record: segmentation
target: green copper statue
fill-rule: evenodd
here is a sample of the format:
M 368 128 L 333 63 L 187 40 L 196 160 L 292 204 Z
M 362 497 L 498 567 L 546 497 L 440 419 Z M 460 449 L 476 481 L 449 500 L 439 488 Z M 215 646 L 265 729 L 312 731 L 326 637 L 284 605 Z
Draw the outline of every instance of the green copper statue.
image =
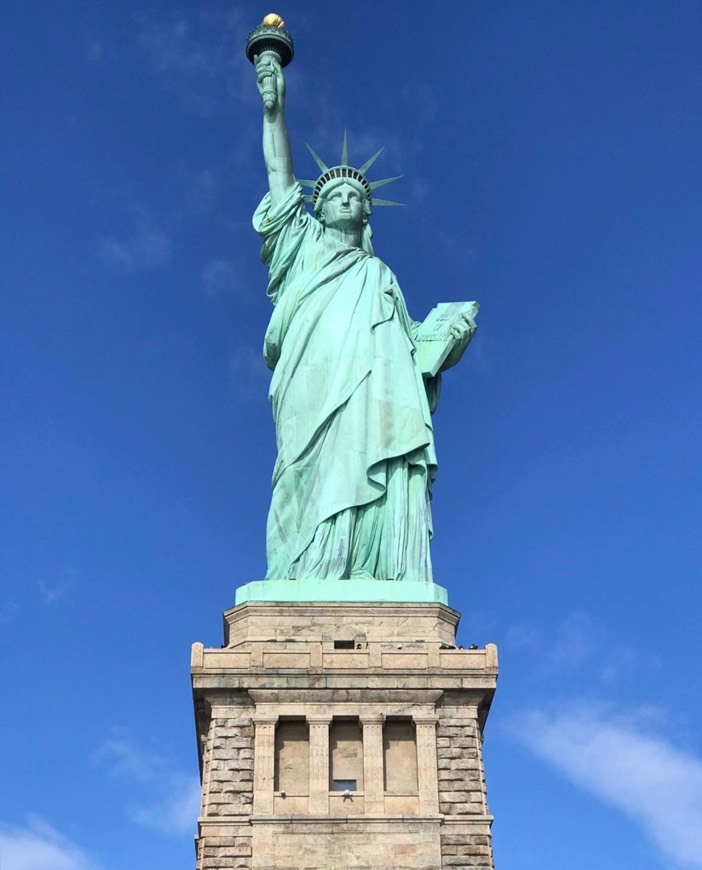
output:
M 369 220 L 373 206 L 386 203 L 373 197 L 372 190 L 383 182 L 368 182 L 365 174 L 376 155 L 358 170 L 349 166 L 345 137 L 341 164 L 330 169 L 312 152 L 323 173 L 307 198 L 294 176 L 285 118 L 285 79 L 279 58 L 269 50 L 252 56 L 263 104 L 263 149 L 269 188 L 252 220 L 263 240 L 262 259 L 270 271 L 268 294 L 275 307 L 265 337 L 264 357 L 273 373 L 270 390 L 278 447 L 267 533 L 268 581 L 406 581 L 432 584 L 430 488 L 437 466 L 431 417 L 438 400 L 440 373 L 459 361 L 475 330 L 475 302 L 439 306 L 422 325 L 411 320 L 395 274 L 373 253 Z M 311 200 L 314 214 L 307 212 L 305 200 Z

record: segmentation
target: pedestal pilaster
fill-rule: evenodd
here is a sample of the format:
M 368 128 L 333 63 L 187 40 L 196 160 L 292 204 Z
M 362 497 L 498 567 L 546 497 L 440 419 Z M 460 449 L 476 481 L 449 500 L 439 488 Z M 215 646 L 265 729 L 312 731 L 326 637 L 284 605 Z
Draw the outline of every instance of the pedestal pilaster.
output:
M 363 729 L 365 812 L 370 815 L 380 814 L 384 812 L 383 730 L 383 720 L 382 715 L 376 715 L 371 717 L 367 716 L 360 719 Z
M 310 752 L 310 768 L 309 801 L 310 813 L 323 815 L 329 813 L 329 727 L 332 720 L 332 716 L 321 716 L 312 714 L 306 718 L 309 726 Z
M 253 716 L 253 722 L 255 729 L 254 760 L 254 814 L 269 814 L 273 812 L 274 787 L 274 775 L 275 729 L 277 717 L 266 716 L 262 717 Z
M 438 794 L 436 727 L 438 716 L 414 716 L 416 729 L 418 772 L 419 807 L 420 813 L 438 813 L 439 809 Z

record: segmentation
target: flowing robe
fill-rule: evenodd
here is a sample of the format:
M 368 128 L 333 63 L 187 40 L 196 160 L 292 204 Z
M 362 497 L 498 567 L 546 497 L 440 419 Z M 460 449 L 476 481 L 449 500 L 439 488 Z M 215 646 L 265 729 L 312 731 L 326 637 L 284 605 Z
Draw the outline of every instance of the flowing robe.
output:
M 278 454 L 273 475 L 273 492 L 267 530 L 268 580 L 332 580 L 367 578 L 432 582 L 429 542 L 431 536 L 430 487 L 436 465 L 429 396 L 439 395 L 437 381 L 426 386 L 414 358 L 413 326 L 395 276 L 381 260 L 359 248 L 346 246 L 326 232 L 322 224 L 306 211 L 300 187 L 296 185 L 274 209 L 267 193 L 254 215 L 253 225 L 263 238 L 262 258 L 270 271 L 268 294 L 275 307 L 265 336 L 264 357 L 273 374 L 269 395 L 275 422 Z

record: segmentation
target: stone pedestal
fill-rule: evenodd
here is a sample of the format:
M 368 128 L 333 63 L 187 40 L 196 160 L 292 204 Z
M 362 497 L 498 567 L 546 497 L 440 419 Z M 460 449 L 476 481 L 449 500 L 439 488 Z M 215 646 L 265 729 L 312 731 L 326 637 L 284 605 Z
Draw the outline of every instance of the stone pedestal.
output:
M 192 674 L 203 796 L 196 843 L 198 870 L 418 870 L 468 867 L 478 870 L 494 869 L 482 758 L 482 734 L 497 679 L 497 653 L 494 644 L 473 651 L 454 648 L 459 613 L 440 603 L 384 603 L 246 602 L 225 613 L 225 645 L 219 650 L 192 645 Z

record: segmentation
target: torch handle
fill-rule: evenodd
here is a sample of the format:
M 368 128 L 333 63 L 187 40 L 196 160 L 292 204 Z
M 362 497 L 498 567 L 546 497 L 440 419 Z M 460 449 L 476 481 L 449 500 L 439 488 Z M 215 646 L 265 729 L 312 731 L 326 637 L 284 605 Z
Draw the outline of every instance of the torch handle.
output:
M 261 84 L 261 94 L 264 105 L 267 110 L 273 109 L 278 101 L 278 93 L 275 75 L 263 77 Z M 280 63 L 280 57 L 278 53 L 269 49 L 261 53 L 260 58 L 275 58 Z

